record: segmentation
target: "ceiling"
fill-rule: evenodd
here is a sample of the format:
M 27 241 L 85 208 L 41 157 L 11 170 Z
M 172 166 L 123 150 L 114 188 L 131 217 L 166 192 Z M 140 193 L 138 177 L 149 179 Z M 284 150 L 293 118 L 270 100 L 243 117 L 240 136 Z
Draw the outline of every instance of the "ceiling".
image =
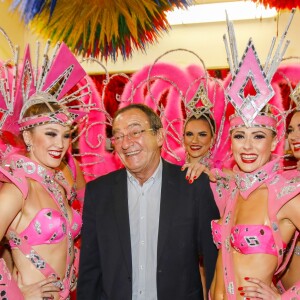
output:
M 241 1 L 239 0 L 229 0 L 231 1 L 225 0 L 194 0 L 194 3 L 197 4 L 204 4 L 215 3 L 226 2 Z

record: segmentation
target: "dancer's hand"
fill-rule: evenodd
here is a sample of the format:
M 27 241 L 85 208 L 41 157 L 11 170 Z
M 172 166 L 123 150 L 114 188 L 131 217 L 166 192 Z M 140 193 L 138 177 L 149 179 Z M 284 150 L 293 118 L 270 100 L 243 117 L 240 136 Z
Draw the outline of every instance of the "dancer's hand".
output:
M 258 279 L 254 278 L 250 278 L 246 277 L 245 280 L 250 283 L 254 283 L 252 284 L 254 285 L 250 286 L 239 287 L 238 290 L 240 294 L 240 295 L 244 297 L 244 299 L 255 299 L 274 300 L 280 300 L 281 296 L 278 291 L 274 285 L 270 286 L 266 284 L 262 281 Z
M 191 185 L 194 181 L 194 180 L 198 178 L 202 173 L 206 173 L 211 181 L 215 182 L 216 180 L 216 178 L 214 176 L 206 166 L 200 163 L 196 162 L 197 163 L 186 163 L 182 166 L 181 170 L 183 171 L 187 169 L 186 176 L 186 178 L 189 182 Z
M 23 294 L 25 300 L 29 300 L 54 299 L 54 295 L 60 292 L 60 288 L 54 285 L 55 281 L 56 283 L 58 279 L 52 276 L 30 285 L 24 285 L 23 282 L 22 278 L 20 274 L 18 274 L 17 280 L 19 287 L 21 290 Z

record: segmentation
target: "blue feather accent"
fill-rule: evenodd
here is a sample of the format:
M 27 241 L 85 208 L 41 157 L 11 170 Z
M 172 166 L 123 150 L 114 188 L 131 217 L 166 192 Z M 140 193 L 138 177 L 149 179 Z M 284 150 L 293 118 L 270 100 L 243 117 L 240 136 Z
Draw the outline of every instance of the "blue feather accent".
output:
M 51 18 L 55 8 L 57 1 L 58 0 L 52 0 L 50 6 L 50 17 L 48 18 Z
M 41 13 L 42 11 L 46 6 L 46 0 L 16 0 L 12 2 L 11 9 L 14 10 L 18 9 L 20 13 L 22 18 L 25 22 L 27 24 L 32 20 L 33 20 L 35 16 Z M 49 19 L 50 19 L 54 11 L 57 1 L 58 0 L 52 0 L 50 4 L 50 12 Z

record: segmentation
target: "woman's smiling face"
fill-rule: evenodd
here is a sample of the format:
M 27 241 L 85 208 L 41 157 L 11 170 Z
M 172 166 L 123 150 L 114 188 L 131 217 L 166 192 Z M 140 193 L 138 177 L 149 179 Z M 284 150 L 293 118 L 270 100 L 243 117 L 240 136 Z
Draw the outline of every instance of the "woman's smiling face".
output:
M 271 156 L 271 152 L 275 150 L 276 144 L 276 139 L 274 133 L 270 130 L 265 128 L 255 127 L 250 128 L 242 127 L 233 130 L 231 134 L 231 147 L 233 154 L 235 160 L 240 169 L 244 172 L 250 173 L 260 168 L 264 165 L 269 161 Z
M 188 121 L 185 127 L 184 136 L 183 143 L 184 141 L 184 146 L 188 154 L 190 160 L 194 159 L 198 160 L 206 154 L 210 148 L 214 141 L 214 137 L 212 133 L 211 128 L 207 120 L 201 119 L 194 119 L 189 121 Z
M 64 156 L 70 145 L 71 138 L 71 134 L 70 127 L 57 124 L 52 124 L 48 123 L 50 124 L 41 125 L 34 127 L 31 131 L 27 130 L 23 132 L 23 135 L 25 143 L 30 146 L 29 157 L 43 166 L 47 168 L 57 168 L 60 164 Z

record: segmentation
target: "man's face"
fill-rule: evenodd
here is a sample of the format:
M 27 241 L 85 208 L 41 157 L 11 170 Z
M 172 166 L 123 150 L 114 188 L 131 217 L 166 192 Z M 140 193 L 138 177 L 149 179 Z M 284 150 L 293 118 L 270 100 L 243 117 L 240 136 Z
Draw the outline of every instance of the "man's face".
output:
M 130 173 L 137 178 L 143 181 L 147 180 L 153 173 L 159 164 L 160 158 L 160 149 L 163 143 L 163 134 L 161 129 L 156 133 L 150 128 L 150 124 L 146 114 L 138 109 L 134 108 L 124 112 L 117 116 L 113 123 L 114 148 L 125 166 Z

